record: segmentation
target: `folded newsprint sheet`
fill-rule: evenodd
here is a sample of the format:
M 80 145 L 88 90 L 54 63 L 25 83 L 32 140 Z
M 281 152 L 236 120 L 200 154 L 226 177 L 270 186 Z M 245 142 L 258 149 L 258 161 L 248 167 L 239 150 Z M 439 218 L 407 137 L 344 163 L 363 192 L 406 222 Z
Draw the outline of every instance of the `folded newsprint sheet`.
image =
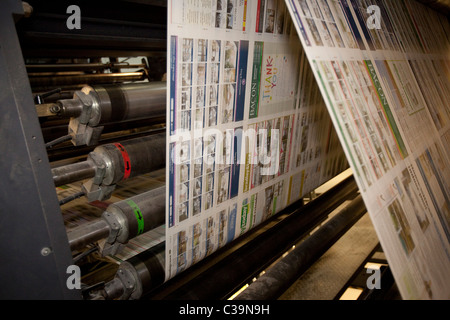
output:
M 403 299 L 450 299 L 450 294 L 450 117 L 450 25 L 446 17 L 413 0 L 384 1 L 380 0 L 286 0 L 287 6 L 320 90 L 362 195 Z

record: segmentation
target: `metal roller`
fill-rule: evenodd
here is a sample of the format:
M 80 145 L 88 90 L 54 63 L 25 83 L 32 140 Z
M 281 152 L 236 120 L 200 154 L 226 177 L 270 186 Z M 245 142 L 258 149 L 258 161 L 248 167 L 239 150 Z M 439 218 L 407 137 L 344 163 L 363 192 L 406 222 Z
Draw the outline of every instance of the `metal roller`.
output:
M 159 134 L 153 135 L 127 140 L 120 143 L 112 143 L 97 147 L 90 153 L 87 160 L 82 162 L 59 167 L 52 169 L 52 174 L 55 186 L 59 186 L 76 181 L 92 178 L 82 186 L 89 201 L 108 199 L 115 188 L 115 184 L 123 180 L 164 168 L 165 164 L 166 144 L 165 132 Z
M 54 72 L 33 74 L 33 73 L 28 74 L 31 87 L 36 88 L 44 88 L 58 86 L 66 86 L 89 83 L 114 83 L 126 81 L 139 81 L 145 79 L 145 72 L 141 71 L 135 72 L 107 73 L 76 74 L 63 75 L 59 70 L 57 75 L 54 74 Z
M 121 121 L 131 120 L 135 120 L 152 116 L 162 116 L 166 114 L 166 82 L 158 82 L 154 83 L 140 83 L 122 84 L 99 87 L 94 87 L 100 99 L 101 107 L 101 115 L 99 124 Z
M 89 124 L 93 126 L 101 125 L 106 123 L 130 120 L 134 120 L 151 116 L 155 114 L 165 114 L 166 96 L 166 82 L 152 82 L 150 83 L 138 83 L 120 84 L 88 86 L 77 92 L 72 99 L 57 100 L 60 109 L 56 110 L 58 115 L 68 117 L 78 117 L 82 115 L 86 102 L 79 96 L 83 95 L 88 96 L 91 100 L 89 106 L 95 109 L 96 113 L 89 120 Z
M 143 294 L 164 283 L 165 279 L 165 241 L 121 263 L 114 279 L 106 284 L 104 288 L 97 294 L 103 299 L 137 300 L 141 298 Z
M 124 62 L 111 62 L 109 63 L 78 63 L 64 64 L 60 63 L 54 64 L 27 64 L 26 67 L 28 73 L 43 72 L 56 72 L 79 71 L 99 71 L 115 69 L 146 68 L 146 63 L 136 64 L 131 64 Z
M 69 124 L 69 133 L 72 137 L 72 143 L 75 145 L 92 145 L 96 144 L 102 131 L 104 124 L 116 122 L 128 121 L 154 117 L 166 116 L 166 82 L 151 82 L 149 83 L 139 83 L 117 84 L 98 86 L 87 86 L 75 92 L 72 99 L 67 99 L 59 100 L 52 106 L 50 111 L 56 115 L 71 118 Z
M 141 234 L 163 225 L 165 221 L 165 187 L 161 187 L 109 205 L 103 214 L 101 219 L 74 229 L 68 233 L 69 244 L 72 251 L 81 249 L 89 244 L 106 238 L 106 243 L 102 251 L 102 255 L 114 255 L 131 239 Z
M 279 213 L 282 219 L 268 229 L 267 226 L 242 236 L 236 245 L 228 249 L 221 258 L 216 256 L 213 260 L 218 260 L 211 266 L 205 266 L 201 273 L 197 269 L 193 276 L 188 275 L 173 283 L 166 290 L 158 292 L 157 287 L 165 282 L 165 241 L 121 263 L 114 279 L 106 283 L 102 289 L 92 293 L 92 297 L 100 299 L 139 299 L 147 295 L 147 298 L 174 300 L 192 300 L 225 299 L 252 279 L 257 274 L 269 266 L 283 253 L 290 249 L 294 243 L 302 239 L 327 218 L 330 213 L 337 208 L 347 199 L 354 196 L 358 188 L 352 176 L 320 196 L 319 198 L 303 206 L 292 204 Z M 336 234 L 342 235 L 344 231 L 361 216 L 364 206 L 359 196 L 343 214 L 345 221 L 341 223 L 344 227 L 337 230 L 327 227 L 322 232 L 329 238 L 336 240 Z M 315 251 L 312 247 L 308 246 L 306 250 Z M 327 241 L 325 246 L 331 246 L 331 241 Z M 154 296 L 148 298 L 149 293 Z
M 93 152 L 101 158 L 102 162 L 106 167 L 106 173 L 102 182 L 104 185 L 111 185 L 123 180 L 147 173 L 165 167 L 165 162 L 166 142 L 165 133 L 132 139 L 117 143 L 108 144 L 95 148 Z
M 286 256 L 278 262 L 263 275 L 251 283 L 248 288 L 237 296 L 235 300 L 274 300 L 279 298 L 287 289 L 293 283 L 339 239 L 344 234 L 367 212 L 361 195 L 358 195 L 349 205 L 319 228 L 318 230 L 300 244 Z
M 54 182 L 56 187 L 60 186 L 74 182 L 94 177 L 96 170 L 96 164 L 89 158 L 85 161 L 84 161 L 55 168 L 52 169 L 52 174 Z

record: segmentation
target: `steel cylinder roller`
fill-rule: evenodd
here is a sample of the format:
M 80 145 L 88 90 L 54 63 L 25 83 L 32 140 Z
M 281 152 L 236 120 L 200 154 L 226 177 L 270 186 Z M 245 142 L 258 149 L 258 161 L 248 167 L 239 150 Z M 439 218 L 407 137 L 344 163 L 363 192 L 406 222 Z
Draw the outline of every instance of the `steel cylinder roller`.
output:
M 82 185 L 88 201 L 103 200 L 108 199 L 115 188 L 117 182 L 163 168 L 165 165 L 165 133 L 160 134 L 152 135 L 100 146 L 95 148 L 89 155 L 86 161 L 52 169 L 52 173 L 55 186 L 59 186 L 84 179 L 92 178 Z
M 159 117 L 164 117 L 166 114 L 166 82 L 151 82 L 145 83 L 113 84 L 100 86 L 89 86 L 83 87 L 80 91 L 76 91 L 72 99 L 68 99 L 58 100 L 52 108 L 52 112 L 60 116 L 67 117 L 71 117 L 69 124 L 69 133 L 72 137 L 72 143 L 75 145 L 95 145 L 98 141 L 104 124 L 142 119 L 142 118 Z
M 101 291 L 97 293 L 98 298 L 110 300 L 114 299 L 127 300 L 133 300 L 140 299 L 143 294 L 147 293 L 152 289 L 165 282 L 165 242 L 163 242 L 121 263 L 114 279 L 107 283 Z
M 103 212 L 101 219 L 76 228 L 68 233 L 69 243 L 71 250 L 78 250 L 83 248 L 87 245 L 102 239 L 107 239 L 102 251 L 103 255 L 113 255 L 120 251 L 123 245 L 127 243 L 131 239 L 141 234 L 163 225 L 165 221 L 165 187 L 164 186 L 152 190 L 112 204 Z

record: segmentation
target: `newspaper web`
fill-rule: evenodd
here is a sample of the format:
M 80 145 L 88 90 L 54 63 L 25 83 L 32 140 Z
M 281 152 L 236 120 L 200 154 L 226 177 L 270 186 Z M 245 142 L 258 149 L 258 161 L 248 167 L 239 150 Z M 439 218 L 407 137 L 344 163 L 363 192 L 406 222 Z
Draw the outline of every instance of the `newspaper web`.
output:
M 166 278 L 172 277 L 312 190 L 350 165 L 402 295 L 406 299 L 446 299 L 450 297 L 449 221 L 450 209 L 449 169 L 450 111 L 448 104 L 450 91 L 449 24 L 446 18 L 414 1 L 352 0 L 260 0 L 256 1 L 218 0 L 190 1 L 169 1 L 167 129 L 169 138 L 167 147 Z
M 284 1 L 261 1 L 257 2 L 237 1 L 179 1 L 169 3 L 169 15 L 168 108 L 167 189 L 166 244 L 166 279 L 170 278 L 194 264 L 271 216 L 347 168 L 348 164 L 306 57 L 301 47 Z
M 450 89 L 449 74 L 449 47 L 448 36 L 450 29 L 448 20 L 434 11 L 414 1 L 319 1 L 293 0 L 286 2 L 322 93 L 353 172 L 403 298 L 408 299 L 446 299 L 450 297 L 448 272 L 450 265 L 449 253 L 450 219 L 449 157 L 450 111 L 448 105 Z M 374 17 L 369 6 L 377 7 L 379 24 L 375 26 L 371 23 Z

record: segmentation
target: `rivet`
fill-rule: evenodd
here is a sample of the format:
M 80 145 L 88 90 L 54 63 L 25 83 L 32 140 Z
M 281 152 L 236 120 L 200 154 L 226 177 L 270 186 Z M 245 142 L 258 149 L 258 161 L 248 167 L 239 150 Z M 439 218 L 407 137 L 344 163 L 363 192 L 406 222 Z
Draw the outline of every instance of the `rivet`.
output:
M 47 256 L 51 253 L 51 249 L 47 247 L 44 247 L 41 251 L 41 255 L 43 256 Z

